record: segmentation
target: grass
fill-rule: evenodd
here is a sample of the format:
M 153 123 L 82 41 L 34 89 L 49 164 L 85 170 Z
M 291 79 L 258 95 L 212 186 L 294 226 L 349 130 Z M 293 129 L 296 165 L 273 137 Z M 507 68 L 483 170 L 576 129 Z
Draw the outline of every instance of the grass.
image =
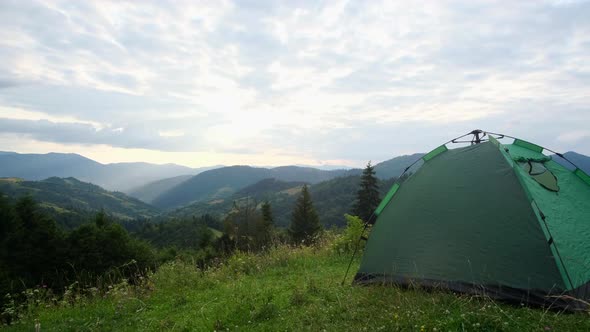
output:
M 39 321 L 42 331 L 287 331 L 498 331 L 590 331 L 590 318 L 588 313 L 569 314 L 502 304 L 483 298 L 460 296 L 442 292 L 428 292 L 416 289 L 411 290 L 392 287 L 358 287 L 350 285 L 352 275 L 344 286 L 340 284 L 348 263 L 349 255 L 336 255 L 327 244 L 319 248 L 292 248 L 281 246 L 263 255 L 239 253 L 217 268 L 203 272 L 186 263 L 175 262 L 164 265 L 138 288 L 123 284 L 112 287 L 106 294 L 74 300 L 73 304 L 39 305 L 13 326 L 4 327 L 9 331 L 34 331 L 35 320 Z M 353 270 L 359 266 L 356 261 Z

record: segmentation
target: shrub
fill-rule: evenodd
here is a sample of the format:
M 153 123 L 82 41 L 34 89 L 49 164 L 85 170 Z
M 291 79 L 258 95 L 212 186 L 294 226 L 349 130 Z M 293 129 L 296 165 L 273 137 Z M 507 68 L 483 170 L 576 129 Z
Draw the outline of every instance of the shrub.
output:
M 363 234 L 365 228 L 363 220 L 356 216 L 345 214 L 345 218 L 347 222 L 347 225 L 342 234 L 338 236 L 335 240 L 333 244 L 333 248 L 337 253 L 341 254 L 353 252 L 358 243 L 360 250 L 364 249 L 365 241 L 358 241 Z

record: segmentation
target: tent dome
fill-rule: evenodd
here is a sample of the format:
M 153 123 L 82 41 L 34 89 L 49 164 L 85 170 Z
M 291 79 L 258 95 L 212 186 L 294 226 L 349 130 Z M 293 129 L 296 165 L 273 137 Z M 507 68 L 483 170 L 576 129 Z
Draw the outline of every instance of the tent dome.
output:
M 543 154 L 544 148 L 516 138 L 512 144 L 504 145 L 489 134 L 489 139 L 461 148 L 449 149 L 444 145 L 425 155 L 422 166 L 402 183 L 395 183 L 375 212 L 376 217 L 354 282 L 358 284 L 382 283 L 406 286 L 413 285 L 446 289 L 459 292 L 485 294 L 493 298 L 574 310 L 586 308 L 590 298 L 590 177 L 579 169 L 570 170 Z

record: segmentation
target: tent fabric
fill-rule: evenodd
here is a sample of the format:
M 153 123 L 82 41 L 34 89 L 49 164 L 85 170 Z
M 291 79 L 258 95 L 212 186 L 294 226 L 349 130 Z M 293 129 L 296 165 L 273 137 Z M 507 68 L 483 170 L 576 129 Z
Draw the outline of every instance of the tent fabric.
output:
M 573 287 L 578 287 L 590 280 L 590 187 L 579 179 L 577 175 L 554 161 L 548 161 L 543 165 L 558 179 L 559 191 L 554 193 L 538 185 L 534 178 L 529 176 L 520 168 L 514 170 L 520 173 L 526 188 L 544 216 L 555 245 L 559 248 L 560 255 L 564 263 Z M 509 145 L 505 147 L 510 151 L 514 148 Z
M 414 284 L 471 293 L 484 293 L 495 298 L 573 309 L 582 307 L 582 302 L 566 301 L 561 295 L 568 294 L 588 299 L 590 272 L 590 205 L 590 186 L 577 175 L 542 154 L 537 145 L 520 140 L 505 146 L 493 140 L 457 149 L 438 148 L 418 171 L 397 187 L 381 208 L 368 240 L 355 283 L 391 283 L 399 285 Z M 544 187 L 519 164 L 525 161 L 539 162 L 556 178 L 559 190 L 555 192 Z

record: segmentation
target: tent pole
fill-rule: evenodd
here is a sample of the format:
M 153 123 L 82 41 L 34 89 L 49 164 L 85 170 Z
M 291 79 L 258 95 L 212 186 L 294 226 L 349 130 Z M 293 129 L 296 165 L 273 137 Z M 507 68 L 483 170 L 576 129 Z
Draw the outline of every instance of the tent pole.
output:
M 543 149 L 555 154 L 556 155 L 565 160 L 569 163 L 576 168 L 581 169 L 577 165 L 568 159 L 562 154 L 558 152 L 552 150 L 545 147 L 541 146 Z M 506 137 L 514 139 L 518 139 L 519 138 L 503 134 L 490 132 L 488 131 L 483 131 L 489 135 L 491 134 L 492 135 L 500 136 L 500 138 L 502 138 Z
M 341 283 L 342 287 L 343 286 L 345 282 L 350 269 L 355 256 L 356 256 L 356 254 L 360 245 L 360 241 L 363 239 L 364 235 L 365 232 L 369 224 L 368 222 L 365 222 L 364 225 L 361 235 L 358 240 L 356 244 L 355 249 L 349 263 L 344 277 Z M 370 219 L 372 219 L 372 218 L 374 214 L 373 214 Z

